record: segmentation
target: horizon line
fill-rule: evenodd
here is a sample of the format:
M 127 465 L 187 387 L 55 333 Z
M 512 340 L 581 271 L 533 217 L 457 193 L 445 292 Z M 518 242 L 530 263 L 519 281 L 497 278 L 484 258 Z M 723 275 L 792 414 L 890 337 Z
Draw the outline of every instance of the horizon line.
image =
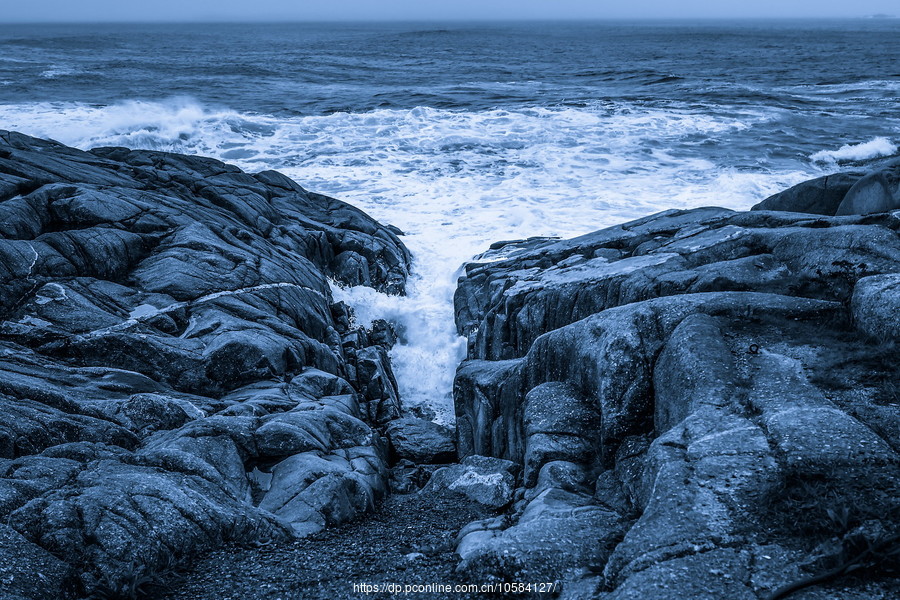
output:
M 425 18 L 407 19 L 385 18 L 355 19 L 305 19 L 293 17 L 288 18 L 275 16 L 256 18 L 228 17 L 203 17 L 180 19 L 125 20 L 113 19 L 107 20 L 87 19 L 57 20 L 22 20 L 0 21 L 0 26 L 21 25 L 104 25 L 108 24 L 129 25 L 178 24 L 365 24 L 470 23 L 499 23 L 548 22 L 568 23 L 613 22 L 649 22 L 662 23 L 666 22 L 729 21 L 831 21 L 841 20 L 877 21 L 888 21 L 900 19 L 896 14 L 873 14 L 869 15 L 828 16 L 731 16 L 655 17 L 535 17 L 501 18 L 474 17 L 466 18 Z

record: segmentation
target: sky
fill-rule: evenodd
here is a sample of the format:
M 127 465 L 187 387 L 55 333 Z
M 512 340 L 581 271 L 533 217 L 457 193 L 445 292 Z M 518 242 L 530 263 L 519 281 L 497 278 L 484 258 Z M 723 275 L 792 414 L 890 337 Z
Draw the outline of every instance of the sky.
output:
M 732 0 L 328 0 L 158 0 L 137 2 L 126 0 L 0 0 L 0 23 L 25 22 L 166 21 L 267 21 L 276 20 L 309 21 L 425 20 L 559 19 L 722 18 L 858 17 L 881 13 L 900 14 L 897 0 Z

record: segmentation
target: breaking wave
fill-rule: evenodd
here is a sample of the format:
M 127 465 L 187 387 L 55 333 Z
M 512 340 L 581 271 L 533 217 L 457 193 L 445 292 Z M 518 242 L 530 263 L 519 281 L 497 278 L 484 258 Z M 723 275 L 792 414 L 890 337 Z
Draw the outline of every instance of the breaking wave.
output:
M 780 117 L 770 109 L 732 108 L 719 110 L 688 105 L 656 107 L 623 102 L 600 102 L 578 107 L 533 107 L 469 111 L 420 108 L 288 117 L 249 113 L 202 105 L 186 97 L 160 101 L 132 101 L 106 106 L 77 103 L 42 103 L 0 105 L 0 125 L 82 148 L 113 145 L 215 156 L 250 171 L 277 168 L 307 188 L 351 202 L 383 222 L 400 226 L 416 259 L 407 297 L 388 297 L 366 288 L 335 289 L 335 296 L 353 305 L 361 323 L 384 317 L 397 323 L 403 338 L 393 351 L 393 360 L 404 403 L 432 407 L 440 421 L 452 421 L 451 389 L 455 368 L 464 351 L 464 340 L 457 336 L 453 322 L 452 298 L 460 266 L 494 241 L 539 235 L 568 237 L 662 210 L 707 205 L 746 208 L 766 196 L 809 177 L 819 169 L 810 163 L 789 168 L 735 167 L 720 159 L 718 147 Z M 854 151 L 864 155 L 888 150 L 886 139 Z M 835 157 L 851 156 L 850 149 L 832 152 Z
M 843 145 L 838 150 L 825 150 L 817 152 L 811 155 L 810 159 L 815 162 L 830 163 L 861 161 L 894 155 L 898 152 L 898 146 L 885 137 L 877 137 L 867 142 Z

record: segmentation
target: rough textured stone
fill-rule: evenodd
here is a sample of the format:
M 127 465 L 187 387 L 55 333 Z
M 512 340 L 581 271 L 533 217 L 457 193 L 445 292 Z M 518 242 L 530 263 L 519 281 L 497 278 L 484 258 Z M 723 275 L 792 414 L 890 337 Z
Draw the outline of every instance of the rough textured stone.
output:
M 351 327 L 349 310 L 333 303 L 329 278 L 343 285 L 369 285 L 387 293 L 403 293 L 410 256 L 395 232 L 341 201 L 308 192 L 275 171 L 251 175 L 213 159 L 111 147 L 85 152 L 4 130 L 0 135 L 0 516 L 9 528 L 0 532 L 0 550 L 9 573 L 0 573 L 0 594 L 51 599 L 66 594 L 122 597 L 133 583 L 228 541 L 260 543 L 313 532 L 367 512 L 387 490 L 387 449 L 371 428 L 399 414 L 399 399 L 387 352 L 395 338 L 382 322 L 369 331 Z M 27 570 L 43 574 L 25 582 Z
M 523 422 L 526 437 L 524 459 L 524 478 L 526 486 L 530 487 L 534 485 L 541 469 L 546 463 L 558 460 L 590 465 L 591 459 L 599 454 L 597 446 L 600 436 L 600 417 L 592 398 L 583 395 L 568 385 L 556 382 L 550 382 L 535 387 L 525 396 Z
M 386 432 L 392 453 L 399 459 L 406 459 L 416 463 L 446 463 L 456 461 L 456 449 L 453 432 L 450 428 L 426 420 L 413 418 L 404 418 L 392 421 L 387 427 Z
M 462 531 L 458 548 L 466 573 L 515 581 L 524 576 L 562 579 L 562 598 L 763 598 L 785 584 L 827 569 L 811 546 L 822 542 L 832 562 L 900 531 L 898 498 L 897 355 L 893 352 L 900 266 L 900 224 L 895 213 L 832 216 L 859 174 L 845 174 L 800 184 L 743 214 L 714 208 L 666 212 L 569 240 L 533 240 L 503 243 L 468 265 L 455 295 L 457 327 L 471 342 L 454 385 L 460 455 L 480 453 L 509 459 L 523 466 L 523 483 L 502 518 L 473 523 Z M 839 582 L 841 596 L 891 598 L 894 582 Z M 830 597 L 827 592 L 807 592 L 810 597 Z
M 0 526 L 0 595 L 11 600 L 43 600 L 73 591 L 74 572 L 71 566 L 40 547 L 30 542 L 15 530 L 4 524 Z
M 477 573 L 483 569 L 482 564 L 510 562 L 516 565 L 516 575 L 527 581 L 552 581 L 569 577 L 584 565 L 602 564 L 622 534 L 624 522 L 621 515 L 599 506 L 592 506 L 587 497 L 555 488 L 549 488 L 528 503 L 511 527 L 469 531 L 460 541 L 458 551 L 462 559 L 461 570 Z
M 896 230 L 899 222 L 895 216 L 830 218 L 762 211 L 738 214 L 718 208 L 667 212 L 570 240 L 553 242 L 504 254 L 503 259 L 468 264 L 455 296 L 457 322 L 460 333 L 469 336 L 469 357 L 495 361 L 523 357 L 539 336 L 609 308 L 648 299 L 705 292 L 748 291 L 848 300 L 856 280 L 868 275 L 891 272 L 900 258 Z M 606 258 L 585 258 L 611 246 L 623 255 L 612 262 Z
M 654 417 L 655 430 L 661 435 L 682 421 L 703 404 L 721 405 L 725 403 L 734 391 L 735 369 L 730 352 L 718 326 L 710 316 L 697 314 L 687 317 L 673 332 L 656 362 L 653 375 L 655 408 Z
M 851 308 L 854 321 L 857 327 L 868 335 L 885 342 L 895 342 L 900 340 L 900 286 L 900 274 L 886 274 L 876 276 L 866 277 L 858 281 L 854 289 Z

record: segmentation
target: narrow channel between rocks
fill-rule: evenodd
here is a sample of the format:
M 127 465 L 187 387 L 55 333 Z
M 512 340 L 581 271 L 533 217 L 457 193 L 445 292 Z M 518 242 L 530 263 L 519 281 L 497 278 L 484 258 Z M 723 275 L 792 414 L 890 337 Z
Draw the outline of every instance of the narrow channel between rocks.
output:
M 339 200 L 308 191 L 274 170 L 251 174 L 213 159 L 122 148 L 77 149 L 3 130 L 0 134 L 0 532 L 0 594 L 18 600 L 69 598 L 269 599 L 306 598 L 488 597 L 622 600 L 688 598 L 896 598 L 900 549 L 900 367 L 896 350 L 900 297 L 900 159 L 893 158 L 801 183 L 744 212 L 714 207 L 665 211 L 569 239 L 541 237 L 496 243 L 463 266 L 454 285 L 417 273 L 402 232 Z M 453 314 L 436 331 L 436 314 L 415 315 L 453 295 Z

